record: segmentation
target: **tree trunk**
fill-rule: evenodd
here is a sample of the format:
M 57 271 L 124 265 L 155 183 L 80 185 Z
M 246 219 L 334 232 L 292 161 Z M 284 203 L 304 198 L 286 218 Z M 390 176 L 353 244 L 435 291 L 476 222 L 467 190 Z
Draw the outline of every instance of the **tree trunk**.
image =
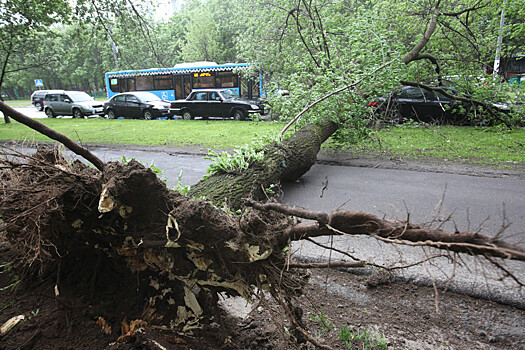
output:
M 308 125 L 281 143 L 274 142 L 264 149 L 264 160 L 259 164 L 254 164 L 241 173 L 219 173 L 202 180 L 192 187 L 188 195 L 194 198 L 207 198 L 217 205 L 225 204 L 228 208 L 239 209 L 242 205 L 244 199 L 249 198 L 260 200 L 265 199 L 265 191 L 271 184 L 277 184 L 281 181 L 293 181 L 307 172 L 316 161 L 318 153 L 323 142 L 327 140 L 337 129 L 337 125 L 330 121 L 325 121 L 318 124 Z

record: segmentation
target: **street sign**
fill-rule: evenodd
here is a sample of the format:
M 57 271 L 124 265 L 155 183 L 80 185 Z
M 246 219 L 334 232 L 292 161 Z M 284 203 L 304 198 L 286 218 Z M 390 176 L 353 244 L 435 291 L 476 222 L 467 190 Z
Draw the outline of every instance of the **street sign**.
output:
M 35 79 L 35 86 L 38 87 L 42 87 L 44 86 L 43 81 L 42 79 Z

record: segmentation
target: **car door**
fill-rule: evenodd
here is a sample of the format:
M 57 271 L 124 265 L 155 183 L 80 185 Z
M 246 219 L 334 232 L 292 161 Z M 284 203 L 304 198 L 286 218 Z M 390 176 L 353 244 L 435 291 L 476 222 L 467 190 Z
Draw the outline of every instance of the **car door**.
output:
M 210 116 L 223 117 L 227 116 L 227 112 L 225 110 L 225 106 L 223 103 L 222 98 L 219 93 L 215 91 L 210 91 L 212 92 L 208 92 L 208 98 L 206 110 L 206 116 Z
M 114 111 L 116 116 L 120 116 L 125 117 L 125 96 L 127 95 L 116 95 L 112 100 L 111 109 L 112 107 Z
M 136 96 L 129 94 L 130 95 L 126 95 L 125 110 L 125 115 L 130 118 L 140 118 L 141 116 L 140 102 L 138 98 Z
M 56 109 L 56 114 L 61 115 L 72 115 L 72 108 L 71 110 L 72 105 L 72 101 L 70 97 L 65 94 L 60 94 L 58 101 L 56 102 L 56 106 L 55 111 Z
M 427 104 L 426 112 L 429 119 L 434 122 L 442 123 L 446 122 L 450 119 L 451 111 L 451 106 L 452 100 L 448 97 L 436 91 L 428 91 L 428 97 L 431 102 Z
M 445 101 L 440 101 L 434 91 L 423 90 L 424 102 L 418 105 L 417 113 L 419 121 L 430 123 L 442 123 L 445 110 Z
M 209 115 L 208 112 L 208 95 L 206 91 L 198 91 L 194 94 L 193 99 L 192 106 L 193 112 L 192 112 L 195 116 L 199 116 L 204 117 Z
M 407 118 L 412 118 L 420 121 L 424 121 L 424 116 L 428 113 L 426 112 L 427 106 L 424 105 L 428 102 L 427 96 L 425 96 L 425 90 L 421 88 L 417 87 L 409 87 L 402 90 L 397 93 L 397 101 L 399 110 L 402 117 Z

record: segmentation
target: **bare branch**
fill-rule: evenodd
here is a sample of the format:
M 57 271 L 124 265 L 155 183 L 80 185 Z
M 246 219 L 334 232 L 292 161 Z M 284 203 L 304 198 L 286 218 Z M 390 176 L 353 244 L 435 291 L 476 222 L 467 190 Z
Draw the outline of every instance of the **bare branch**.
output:
M 328 215 L 328 225 L 317 222 L 300 223 L 285 230 L 280 239 L 299 240 L 304 238 L 338 234 L 361 235 L 368 235 L 382 241 L 413 246 L 428 246 L 455 252 L 525 261 L 525 248 L 511 244 L 489 236 L 471 232 L 449 233 L 439 229 L 425 228 L 406 222 L 391 221 L 379 218 L 372 214 L 356 211 L 335 210 Z M 287 206 L 275 203 L 265 204 L 246 202 L 246 206 L 251 206 L 256 209 L 265 211 L 270 210 L 287 213 L 294 209 Z M 316 211 L 307 215 L 311 217 L 321 216 Z M 294 211 L 297 217 L 300 211 Z
M 357 261 L 353 262 L 343 261 L 334 261 L 336 262 L 316 263 L 292 263 L 288 264 L 289 267 L 294 268 L 335 268 L 337 267 L 352 268 L 364 267 L 368 264 L 364 261 Z
M 104 169 L 105 163 L 88 150 L 64 135 L 56 131 L 33 119 L 26 116 L 0 101 L 0 111 L 4 113 L 7 116 L 11 117 L 17 121 L 35 130 L 52 139 L 60 142 L 73 152 L 91 162 L 95 167 L 101 171 Z
M 430 39 L 434 32 L 436 28 L 439 15 L 439 13 L 435 13 L 432 17 L 424 34 L 420 41 L 414 46 L 410 52 L 403 57 L 402 61 L 407 64 L 415 60 L 418 55 L 419 55 L 421 51 L 426 45 Z M 436 7 L 440 5 L 438 0 L 438 4 Z

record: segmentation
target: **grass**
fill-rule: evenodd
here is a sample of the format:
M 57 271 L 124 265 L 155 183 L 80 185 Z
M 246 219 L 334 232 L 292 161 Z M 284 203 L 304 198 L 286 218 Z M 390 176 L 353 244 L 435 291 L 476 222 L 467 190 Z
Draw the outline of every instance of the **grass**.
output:
M 496 127 L 484 128 L 449 126 L 434 126 L 409 124 L 371 131 L 371 138 L 360 140 L 356 143 L 341 145 L 330 141 L 325 144 L 325 148 L 333 147 L 346 150 L 359 157 L 379 157 L 405 160 L 449 162 L 458 162 L 505 168 L 512 168 L 525 164 L 525 129 L 510 130 Z M 203 120 L 183 121 L 160 120 L 150 121 L 138 120 L 68 119 L 39 119 L 39 121 L 76 141 L 87 143 L 182 146 L 195 146 L 217 150 L 238 148 L 266 135 L 276 135 L 282 128 L 284 124 L 275 122 L 240 122 L 229 120 Z M 0 123 L 0 140 L 51 141 L 48 138 L 13 120 L 10 124 Z
M 29 99 L 25 100 L 10 100 L 4 101 L 8 106 L 13 107 L 23 107 L 31 105 L 31 100 Z
M 384 334 L 380 334 L 375 331 L 371 329 L 363 329 L 357 328 L 355 331 L 346 326 L 344 326 L 338 331 L 339 338 L 345 345 L 348 349 L 352 349 L 356 348 L 361 349 L 387 349 L 388 347 L 387 341 Z
M 240 122 L 228 120 L 213 120 L 209 121 L 197 120 L 188 121 L 182 120 L 156 120 L 152 121 L 138 120 L 109 120 L 100 118 L 86 119 L 68 119 L 38 119 L 45 125 L 75 140 L 84 143 L 124 144 L 145 145 L 190 146 L 201 146 L 205 148 L 224 149 L 239 147 L 252 142 L 254 138 L 258 138 L 270 133 L 278 133 L 284 124 L 268 122 Z M 51 141 L 47 137 L 15 121 L 9 124 L 0 124 L 0 140 L 22 140 L 27 142 L 40 141 Z
M 370 139 L 362 140 L 356 144 L 345 147 L 351 152 L 359 156 L 379 156 L 404 160 L 458 162 L 506 168 L 512 168 L 518 164 L 525 164 L 525 130 L 521 129 L 510 130 L 505 128 L 491 127 L 480 128 L 472 127 L 419 125 L 411 127 L 399 126 L 372 131 Z M 327 147 L 334 146 L 328 143 Z
M 388 343 L 384 335 L 379 333 L 372 329 L 367 328 L 363 329 L 359 328 L 353 329 L 347 326 L 341 327 L 338 332 L 336 327 L 326 316 L 322 310 L 321 310 L 311 312 L 310 319 L 320 327 L 320 332 L 316 331 L 316 336 L 320 338 L 324 336 L 328 336 L 331 331 L 336 331 L 339 339 L 345 346 L 348 350 L 355 349 L 371 350 L 376 349 L 388 349 Z

